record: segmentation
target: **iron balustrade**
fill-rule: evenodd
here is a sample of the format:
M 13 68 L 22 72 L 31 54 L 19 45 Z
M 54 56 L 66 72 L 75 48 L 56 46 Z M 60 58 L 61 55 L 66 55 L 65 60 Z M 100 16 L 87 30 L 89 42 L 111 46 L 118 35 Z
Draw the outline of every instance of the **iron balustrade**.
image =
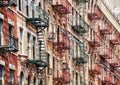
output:
M 17 6 L 17 0 L 0 0 L 0 6 L 2 7 L 13 6 L 13 7 Z
M 47 12 L 43 9 L 41 7 L 33 6 L 28 6 L 28 9 L 31 10 L 33 10 L 28 12 L 29 16 L 27 17 L 27 21 L 30 22 L 37 27 L 48 27 L 49 23 L 49 16 Z
M 8 35 L 5 36 L 3 35 L 0 36 L 1 41 L 0 45 L 0 49 L 2 49 L 6 51 L 10 51 L 17 52 L 18 50 L 18 38 L 14 37 L 16 36 L 10 35 L 12 36 Z

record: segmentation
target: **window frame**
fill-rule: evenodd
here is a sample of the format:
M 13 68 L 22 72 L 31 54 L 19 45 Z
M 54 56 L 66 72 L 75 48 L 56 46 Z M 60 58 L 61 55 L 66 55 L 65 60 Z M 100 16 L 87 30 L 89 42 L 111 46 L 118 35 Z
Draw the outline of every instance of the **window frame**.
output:
M 2 84 L 0 85 L 4 85 L 4 66 L 1 66 L 0 64 L 0 70 L 1 74 L 0 72 L 1 76 L 0 74 L 0 79 L 2 82 Z
M 21 55 L 23 52 L 22 48 L 23 46 L 23 30 L 20 26 L 19 32 L 20 30 L 19 34 L 20 32 L 19 44 L 20 44 L 20 48 L 19 48 Z
M 10 84 L 14 84 L 14 78 L 15 80 L 14 75 L 14 70 L 10 69 Z
M 27 52 L 28 58 L 30 55 L 30 37 L 31 37 L 30 33 L 27 33 Z
M 33 55 L 33 59 L 35 59 L 36 53 L 36 38 L 37 37 L 33 36 L 33 50 L 32 48 Z
M 19 0 L 18 3 L 18 10 L 21 11 L 24 9 L 22 7 L 23 3 L 22 5 L 23 1 L 21 0 Z

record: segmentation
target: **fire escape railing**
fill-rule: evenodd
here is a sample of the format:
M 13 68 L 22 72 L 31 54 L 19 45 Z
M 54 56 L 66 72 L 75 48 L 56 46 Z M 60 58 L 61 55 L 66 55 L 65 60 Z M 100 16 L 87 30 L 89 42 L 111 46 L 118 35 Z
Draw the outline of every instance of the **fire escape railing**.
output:
M 17 0 L 0 0 L 0 7 L 4 7 L 13 6 L 13 7 L 17 6 Z
M 54 0 L 56 1 L 52 1 L 52 5 L 55 10 L 59 12 L 57 13 L 63 14 L 67 14 L 71 12 L 72 8 L 72 7 L 69 1 L 67 0 L 62 1 L 60 0 Z
M 12 51 L 13 52 L 17 52 L 18 50 L 18 38 L 16 38 L 16 37 L 11 35 L 10 37 L 10 35 L 2 36 L 4 35 L 0 36 L 1 43 L 0 44 L 0 49 L 5 51 L 8 52 Z
M 89 27 L 87 23 L 79 16 L 80 17 L 73 17 L 72 20 L 72 25 L 73 29 L 77 31 L 77 32 L 81 34 L 81 33 L 85 33 L 88 32 Z
M 38 27 L 48 27 L 49 23 L 49 16 L 47 12 L 43 9 L 41 7 L 33 6 L 29 6 L 28 8 L 30 8 L 28 9 L 33 11 L 31 12 L 32 11 L 29 12 L 29 16 L 26 18 L 27 22 L 29 22 L 35 26 Z

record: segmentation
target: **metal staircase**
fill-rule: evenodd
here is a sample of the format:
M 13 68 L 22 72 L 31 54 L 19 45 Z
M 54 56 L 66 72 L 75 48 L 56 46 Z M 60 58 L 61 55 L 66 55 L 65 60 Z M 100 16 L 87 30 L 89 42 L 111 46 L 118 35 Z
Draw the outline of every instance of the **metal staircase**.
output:
M 38 67 L 38 71 L 40 68 L 41 70 L 44 69 L 46 67 L 49 66 L 49 54 L 46 52 L 45 41 L 44 39 L 45 30 L 44 30 L 46 28 L 42 29 L 42 27 L 41 28 L 37 28 L 37 42 L 38 42 L 38 52 L 39 52 L 39 59 L 33 59 L 33 60 L 29 60 L 29 63 L 32 63 L 35 64 Z M 42 69 L 41 68 L 42 68 Z
M 44 36 L 45 32 L 44 29 L 39 29 L 38 27 L 37 32 L 37 39 L 39 47 L 39 58 L 41 62 L 40 67 L 47 67 L 49 63 L 48 61 L 49 57 L 49 55 L 46 51 L 45 43 L 44 40 Z

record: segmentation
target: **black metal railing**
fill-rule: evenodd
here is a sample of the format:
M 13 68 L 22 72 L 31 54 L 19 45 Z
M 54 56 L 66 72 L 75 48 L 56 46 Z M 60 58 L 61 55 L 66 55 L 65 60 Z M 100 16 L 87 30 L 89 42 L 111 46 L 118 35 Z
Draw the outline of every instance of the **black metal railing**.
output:
M 88 62 L 89 58 L 89 57 L 85 51 L 81 50 L 80 49 L 80 54 L 78 58 L 78 56 L 74 57 L 73 56 L 73 61 L 77 63 L 78 64 L 83 64 Z
M 28 60 L 28 63 L 32 63 L 36 65 L 38 67 L 45 67 L 49 66 L 49 54 L 47 52 L 45 57 L 44 55 L 44 58 L 38 59 L 34 59 Z M 42 55 L 41 57 L 43 57 Z
M 85 3 L 89 0 L 76 0 L 77 3 Z
M 11 35 L 6 36 L 2 36 L 4 35 L 0 36 L 0 41 L 1 41 L 0 45 L 0 49 L 2 49 L 6 51 L 8 51 L 17 52 L 18 50 L 18 38 L 16 38 L 16 37 L 12 35 L 10 36 Z
M 29 16 L 27 17 L 27 21 L 31 22 L 31 23 L 37 27 L 39 27 L 48 26 L 49 22 L 49 16 L 47 12 L 43 9 L 40 7 L 36 7 L 38 6 L 34 7 L 36 6 L 28 6 L 28 9 L 31 10 L 33 10 L 28 12 Z
M 89 28 L 88 24 L 79 16 L 80 17 L 73 17 L 72 20 L 72 26 L 74 29 L 75 30 L 79 33 L 84 33 L 88 32 Z
M 17 0 L 0 0 L 0 6 L 4 7 L 9 6 L 13 6 L 13 7 L 17 6 Z

